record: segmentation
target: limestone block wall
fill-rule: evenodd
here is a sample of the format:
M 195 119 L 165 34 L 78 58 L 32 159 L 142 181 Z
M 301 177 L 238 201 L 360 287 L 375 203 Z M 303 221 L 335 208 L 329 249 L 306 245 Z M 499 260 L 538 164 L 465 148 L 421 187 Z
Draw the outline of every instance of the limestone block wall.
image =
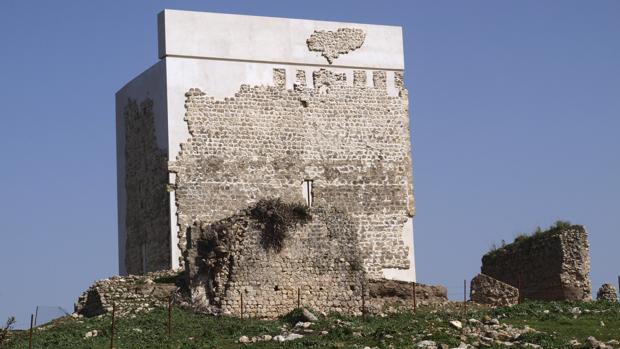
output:
M 521 299 L 546 300 L 584 300 L 591 299 L 591 283 L 588 276 L 590 268 L 589 246 L 586 231 L 583 226 L 573 225 L 533 236 L 491 252 L 482 257 L 482 273 L 518 288 Z
M 192 88 L 186 95 L 186 119 L 191 137 L 181 145 L 181 150 L 175 161 L 170 163 L 170 170 L 176 174 L 175 191 L 178 224 L 183 235 L 195 221 L 214 222 L 228 217 L 262 198 L 278 197 L 286 201 L 304 202 L 302 184 L 306 180 L 312 181 L 313 201 L 317 206 L 334 207 L 350 217 L 359 246 L 364 270 L 370 278 L 381 278 L 385 268 L 410 269 L 409 248 L 403 242 L 403 229 L 413 213 L 413 202 L 408 115 L 404 88 L 400 97 L 389 96 L 385 88 L 385 74 L 376 74 L 378 85 L 369 87 L 347 80 L 347 76 L 324 68 L 313 71 L 313 86 L 298 85 L 293 89 L 286 89 L 279 81 L 300 76 L 298 71 L 274 69 L 275 86 L 242 86 L 234 97 L 218 100 Z

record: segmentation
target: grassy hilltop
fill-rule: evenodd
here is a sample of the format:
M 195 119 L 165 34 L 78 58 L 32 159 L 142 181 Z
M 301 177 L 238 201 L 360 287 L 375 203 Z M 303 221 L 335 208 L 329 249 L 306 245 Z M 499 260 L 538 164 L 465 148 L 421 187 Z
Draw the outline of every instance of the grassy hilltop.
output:
M 465 317 L 462 307 L 456 304 L 440 308 L 421 308 L 415 313 L 405 311 L 379 316 L 355 317 L 336 315 L 321 317 L 316 323 L 294 326 L 298 321 L 299 310 L 277 320 L 241 319 L 229 317 L 217 317 L 201 315 L 175 308 L 172 313 L 172 333 L 170 338 L 167 333 L 167 309 L 159 309 L 131 318 L 116 319 L 115 348 L 361 348 L 433 348 L 431 341 L 435 342 L 436 348 L 452 348 L 464 343 L 485 348 L 523 347 L 536 348 L 592 348 L 587 338 L 593 335 L 598 340 L 612 343 L 608 347 L 619 348 L 612 340 L 620 340 L 620 304 L 604 302 L 552 302 L 548 303 L 528 302 L 513 307 L 491 308 L 469 306 Z M 34 348 L 110 348 L 111 316 L 106 315 L 88 319 L 65 317 L 34 331 Z M 9 343 L 5 343 L 5 348 L 28 348 L 28 331 L 11 332 Z M 268 338 L 294 331 L 304 337 L 282 343 L 264 339 L 265 334 Z M 251 341 L 253 336 L 259 340 L 255 343 L 238 343 L 242 335 Z M 85 336 L 92 330 L 97 330 L 97 336 Z M 528 327 L 537 330 L 528 332 Z M 461 323 L 449 323 L 456 320 Z

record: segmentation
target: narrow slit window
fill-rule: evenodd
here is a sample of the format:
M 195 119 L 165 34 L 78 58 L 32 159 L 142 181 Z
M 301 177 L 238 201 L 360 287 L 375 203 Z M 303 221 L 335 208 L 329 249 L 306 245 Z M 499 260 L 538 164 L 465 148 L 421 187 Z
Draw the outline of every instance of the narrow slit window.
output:
M 306 201 L 307 206 L 312 206 L 313 202 L 313 181 L 311 180 L 304 180 L 302 186 L 303 196 Z

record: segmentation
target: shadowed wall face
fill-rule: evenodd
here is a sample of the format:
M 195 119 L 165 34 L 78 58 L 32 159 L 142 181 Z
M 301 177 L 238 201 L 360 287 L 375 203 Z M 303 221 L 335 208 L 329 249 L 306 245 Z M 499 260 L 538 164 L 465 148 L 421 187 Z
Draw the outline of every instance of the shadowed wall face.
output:
M 130 274 L 142 274 L 147 272 L 166 269 L 170 268 L 169 197 L 166 188 L 168 181 L 168 168 L 166 152 L 157 147 L 152 99 L 147 99 L 138 104 L 136 100 L 129 99 L 124 111 L 125 123 L 125 186 L 127 195 L 126 216 L 126 229 L 127 233 L 125 261 L 126 271 Z

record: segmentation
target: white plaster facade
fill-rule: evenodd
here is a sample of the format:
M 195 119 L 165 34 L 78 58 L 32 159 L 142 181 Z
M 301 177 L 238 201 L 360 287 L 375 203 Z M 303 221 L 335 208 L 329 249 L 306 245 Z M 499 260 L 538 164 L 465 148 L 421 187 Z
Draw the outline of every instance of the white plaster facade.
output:
M 398 95 L 398 89 L 394 83 L 394 73 L 404 71 L 402 27 L 294 19 L 170 10 L 164 10 L 158 16 L 159 61 L 116 92 L 118 209 L 119 272 L 125 275 L 125 218 L 126 212 L 124 134 L 123 106 L 128 98 L 141 100 L 147 97 L 153 99 L 157 144 L 163 150 L 167 151 L 169 160 L 174 160 L 179 152 L 181 144 L 190 137 L 185 120 L 185 93 L 191 88 L 199 88 L 208 95 L 220 99 L 234 96 L 241 85 L 273 85 L 273 68 L 283 68 L 287 70 L 286 88 L 292 89 L 295 80 L 294 71 L 302 69 L 306 71 L 307 86 L 312 86 L 312 72 L 321 68 L 327 68 L 335 72 L 346 74 L 348 83 L 352 84 L 354 70 L 367 70 L 367 84 L 371 87 L 373 69 L 387 72 L 387 93 L 393 96 Z M 364 45 L 358 49 L 340 56 L 330 65 L 319 52 L 310 52 L 305 42 L 315 30 L 336 30 L 340 27 L 362 28 L 366 34 Z M 411 268 L 407 270 L 397 269 L 384 269 L 384 278 L 415 282 L 415 270 L 412 219 L 403 228 L 403 240 L 410 250 Z M 176 219 L 175 195 L 173 190 L 170 194 L 170 210 L 171 268 L 179 267 L 178 229 Z M 174 174 L 170 173 L 170 184 L 175 182 Z

